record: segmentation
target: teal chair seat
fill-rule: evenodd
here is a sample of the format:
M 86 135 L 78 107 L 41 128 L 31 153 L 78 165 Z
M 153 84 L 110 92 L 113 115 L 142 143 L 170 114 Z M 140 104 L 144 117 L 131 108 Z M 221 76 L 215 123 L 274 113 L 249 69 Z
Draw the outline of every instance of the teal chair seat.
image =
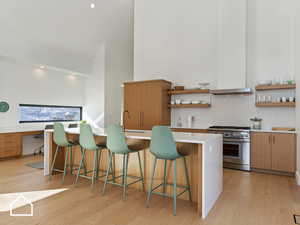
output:
M 115 185 L 122 186 L 123 188 L 123 199 L 124 201 L 127 197 L 127 187 L 132 184 L 139 182 L 141 182 L 143 191 L 144 189 L 144 182 L 143 173 L 140 155 L 139 152 L 144 149 L 133 150 L 129 149 L 127 144 L 126 142 L 126 138 L 121 126 L 117 125 L 110 125 L 107 129 L 107 148 L 108 148 L 110 152 L 109 163 L 108 161 L 109 168 L 108 168 L 103 189 L 103 195 L 105 192 L 107 183 L 109 183 Z M 109 174 L 109 172 L 112 168 L 112 159 L 115 154 L 119 154 L 123 155 L 123 166 L 122 175 L 113 178 L 109 180 L 108 178 Z M 129 154 L 133 154 L 131 153 L 137 153 L 138 159 L 139 161 L 140 177 L 128 175 L 128 168 Z M 133 178 L 136 180 L 131 183 L 127 184 L 127 178 Z M 122 178 L 122 184 L 116 183 L 114 179 L 121 178 Z
M 173 197 L 173 215 L 176 215 L 176 205 L 177 197 L 188 190 L 190 202 L 192 199 L 191 195 L 190 186 L 188 172 L 185 155 L 181 154 L 177 151 L 176 143 L 175 142 L 171 131 L 169 127 L 163 126 L 155 126 L 152 130 L 152 135 L 150 147 L 150 152 L 154 155 L 155 159 L 154 160 L 151 178 L 150 185 L 148 192 L 148 194 L 146 206 L 149 207 L 150 200 L 152 194 L 156 194 L 161 195 L 165 197 Z M 159 159 L 164 161 L 164 174 L 163 181 L 164 182 L 153 188 L 153 181 L 158 158 Z M 186 186 L 181 186 L 177 185 L 177 159 L 183 158 L 184 165 L 185 169 L 186 181 Z M 167 161 L 169 160 L 173 162 L 174 175 L 173 173 L 173 184 L 167 184 L 166 176 L 167 174 Z M 174 195 L 170 196 L 166 194 L 166 185 L 173 185 L 173 194 Z M 185 189 L 181 193 L 177 194 L 177 187 Z M 162 186 L 163 188 L 163 192 L 153 192 L 157 189 Z

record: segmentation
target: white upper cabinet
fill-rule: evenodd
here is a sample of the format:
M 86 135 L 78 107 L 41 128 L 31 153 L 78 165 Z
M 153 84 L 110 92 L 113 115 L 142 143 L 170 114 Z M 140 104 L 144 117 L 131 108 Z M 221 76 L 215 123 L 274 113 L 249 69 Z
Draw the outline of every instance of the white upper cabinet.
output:
M 219 19 L 218 30 L 219 34 L 218 43 L 218 70 L 217 89 L 245 88 L 246 84 L 246 44 L 247 40 L 246 36 L 247 24 L 247 0 L 219 0 Z

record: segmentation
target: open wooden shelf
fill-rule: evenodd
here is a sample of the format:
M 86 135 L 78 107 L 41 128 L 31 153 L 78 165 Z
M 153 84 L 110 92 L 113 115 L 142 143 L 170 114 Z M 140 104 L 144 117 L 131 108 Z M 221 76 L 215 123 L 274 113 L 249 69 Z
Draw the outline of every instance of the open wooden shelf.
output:
M 210 90 L 208 89 L 188 89 L 184 90 L 172 90 L 168 92 L 169 95 L 173 95 L 186 94 L 206 94 L 210 93 Z
M 296 84 L 287 84 L 285 85 L 259 85 L 255 87 L 257 88 L 254 88 L 258 91 L 276 90 L 289 89 L 294 89 L 296 88 Z
M 282 102 L 278 103 L 256 103 L 256 106 L 259 107 L 295 107 L 296 105 L 296 103 L 294 102 Z
M 169 103 L 168 107 L 171 108 L 207 108 L 211 107 L 211 104 L 178 104 L 170 105 Z

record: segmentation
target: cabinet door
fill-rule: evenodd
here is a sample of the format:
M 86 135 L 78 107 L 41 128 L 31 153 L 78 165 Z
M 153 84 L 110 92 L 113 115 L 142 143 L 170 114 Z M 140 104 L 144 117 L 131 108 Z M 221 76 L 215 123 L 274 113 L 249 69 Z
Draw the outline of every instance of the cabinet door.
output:
M 126 129 L 140 129 L 141 127 L 141 112 L 140 108 L 141 96 L 141 88 L 139 84 L 137 83 L 138 84 L 132 83 L 134 84 L 125 84 L 124 89 L 124 118 L 123 116 L 124 124 Z
M 296 136 L 293 134 L 273 134 L 272 137 L 272 170 L 280 171 L 285 172 L 295 172 L 296 156 Z
M 272 145 L 272 135 L 269 133 L 261 133 L 259 132 L 255 133 L 255 132 L 251 134 L 251 167 L 259 169 L 271 169 L 271 161 L 272 153 L 271 155 Z
M 160 85 L 161 84 L 149 82 L 145 82 L 145 83 L 141 85 L 142 89 L 141 95 L 142 99 L 141 104 L 141 129 L 147 130 L 151 130 L 153 126 L 158 125 L 160 125 L 160 120 L 162 112 L 161 97 L 162 93 L 162 89 Z

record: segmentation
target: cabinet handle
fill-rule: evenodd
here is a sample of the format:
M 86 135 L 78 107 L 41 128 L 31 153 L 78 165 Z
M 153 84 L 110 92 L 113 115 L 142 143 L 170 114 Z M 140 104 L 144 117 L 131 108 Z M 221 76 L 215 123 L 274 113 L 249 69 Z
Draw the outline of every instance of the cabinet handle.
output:
M 141 112 L 141 127 L 143 127 L 143 112 Z
M 141 112 L 139 112 L 139 127 L 141 128 L 142 127 L 141 116 Z
M 275 136 L 273 134 L 273 144 L 275 144 Z
M 272 142 L 272 137 L 273 136 L 269 135 L 269 141 L 270 145 Z

